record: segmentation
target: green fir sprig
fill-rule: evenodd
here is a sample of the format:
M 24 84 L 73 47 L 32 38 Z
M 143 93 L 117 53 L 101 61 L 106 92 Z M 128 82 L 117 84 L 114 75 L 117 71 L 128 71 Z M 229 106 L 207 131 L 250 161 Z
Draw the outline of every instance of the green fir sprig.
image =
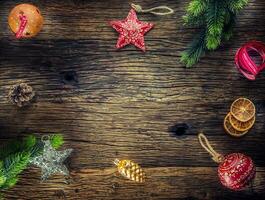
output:
M 191 0 L 186 11 L 186 15 L 183 17 L 184 25 L 197 27 L 202 29 L 193 40 L 189 46 L 181 55 L 181 62 L 185 64 L 187 68 L 190 67 L 197 63 L 204 54 L 209 51 L 212 51 L 218 48 L 223 40 L 228 40 L 231 38 L 232 34 L 236 21 L 236 16 L 247 4 L 249 0 Z
M 32 135 L 25 138 L 21 141 L 15 140 L 17 141 L 12 141 L 7 144 L 0 149 L 0 191 L 5 190 L 10 188 L 16 184 L 18 180 L 18 175 L 24 170 L 28 167 L 30 159 L 42 153 L 43 149 L 43 142 L 39 139 Z M 53 147 L 53 148 L 57 149 L 64 143 L 63 136 L 58 134 L 59 135 L 54 135 L 50 136 L 50 141 Z

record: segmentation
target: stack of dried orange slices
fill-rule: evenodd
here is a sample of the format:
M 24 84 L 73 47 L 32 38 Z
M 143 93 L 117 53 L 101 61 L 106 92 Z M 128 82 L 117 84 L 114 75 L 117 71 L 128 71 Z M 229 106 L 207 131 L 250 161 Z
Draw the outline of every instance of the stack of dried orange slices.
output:
M 230 111 L 226 116 L 224 120 L 224 127 L 227 133 L 233 136 L 238 137 L 245 135 L 252 127 L 254 125 L 255 119 L 255 115 L 256 111 L 255 106 L 249 99 L 245 98 L 239 98 L 233 102 L 231 106 Z

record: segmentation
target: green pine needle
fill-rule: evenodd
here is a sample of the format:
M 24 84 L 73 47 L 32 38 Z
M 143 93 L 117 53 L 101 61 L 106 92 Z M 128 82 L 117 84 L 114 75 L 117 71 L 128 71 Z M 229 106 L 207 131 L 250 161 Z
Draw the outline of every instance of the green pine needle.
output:
M 180 61 L 186 65 L 186 67 L 191 67 L 196 63 L 198 62 L 200 58 L 205 52 L 205 43 L 204 45 L 205 37 L 205 31 L 201 31 L 201 33 L 195 38 L 191 44 L 191 45 L 186 51 L 182 52 Z
M 226 14 L 223 5 L 221 4 L 217 1 L 213 2 L 215 3 L 210 4 L 207 10 L 206 17 L 207 15 L 207 27 L 209 34 L 214 35 L 221 35 L 223 28 L 225 20 L 225 16 Z
M 28 137 L 24 138 L 22 142 L 18 140 L 16 140 L 12 141 L 1 147 L 0 152 L 0 159 L 2 159 L 6 157 L 11 154 L 22 151 L 23 150 L 29 149 L 33 147 L 35 145 L 36 141 L 36 137 L 31 135 L 32 136 L 26 136 Z
M 3 162 L 1 160 L 0 162 L 0 189 L 2 186 L 2 184 L 3 186 L 6 181 L 6 178 L 4 172 L 3 166 Z
M 189 4 L 187 9 L 187 13 L 190 15 L 197 16 L 201 15 L 206 9 L 206 4 L 204 0 L 192 0 Z
M 194 16 L 186 15 L 182 17 L 183 20 L 185 25 L 193 26 L 198 27 L 204 24 L 205 19 L 204 15 Z
M 28 152 L 18 152 L 20 153 L 13 154 L 4 159 L 3 165 L 5 176 L 6 174 L 7 179 L 12 178 L 16 176 L 20 173 L 27 167 L 30 157 L 30 153 Z
M 228 0 L 228 3 L 227 1 L 229 9 L 234 13 L 236 13 L 243 9 L 248 3 L 248 0 Z
M 214 50 L 220 45 L 221 41 L 221 35 L 217 36 L 215 35 L 207 34 L 206 39 L 206 46 L 208 50 Z
M 52 135 L 50 139 L 51 143 L 51 144 L 53 147 L 53 148 L 57 149 L 63 145 L 64 141 L 63 136 L 60 134 L 55 134 L 57 135 Z
M 36 137 L 32 135 L 31 135 L 29 136 L 28 136 L 24 139 L 23 144 L 23 145 L 25 149 L 29 149 L 33 147 L 36 143 Z
M 235 15 L 231 13 L 230 15 L 230 19 L 228 23 L 225 26 L 223 32 L 223 36 L 224 40 L 228 41 L 232 36 L 233 34 L 234 27 L 236 23 L 236 17 Z
M 17 177 L 13 177 L 13 178 L 8 179 L 2 187 L 1 189 L 4 190 L 8 189 L 12 187 L 17 183 L 18 179 Z

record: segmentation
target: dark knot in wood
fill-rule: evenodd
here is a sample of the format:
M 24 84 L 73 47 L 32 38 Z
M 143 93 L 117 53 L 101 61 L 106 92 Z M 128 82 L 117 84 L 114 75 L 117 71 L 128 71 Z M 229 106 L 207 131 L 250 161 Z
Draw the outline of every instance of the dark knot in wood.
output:
M 68 71 L 64 72 L 61 72 L 61 77 L 62 81 L 64 84 L 75 85 L 78 83 L 78 77 L 76 72 L 74 71 Z
M 188 125 L 185 123 L 178 123 L 173 126 L 169 128 L 169 131 L 173 133 L 174 136 L 180 136 L 186 134 L 187 130 L 190 128 L 189 125 Z

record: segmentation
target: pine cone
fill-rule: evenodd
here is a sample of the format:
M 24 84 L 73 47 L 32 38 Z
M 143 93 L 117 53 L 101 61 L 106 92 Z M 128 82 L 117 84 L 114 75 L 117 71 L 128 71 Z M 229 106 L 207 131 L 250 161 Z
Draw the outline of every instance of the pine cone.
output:
M 25 83 L 20 83 L 16 85 L 15 85 L 10 88 L 9 95 L 8 94 L 10 102 L 18 106 L 18 107 L 22 107 L 26 105 L 28 105 L 35 95 L 35 92 L 34 92 L 32 87 Z
M 130 160 L 121 160 L 115 159 L 114 163 L 117 167 L 118 168 L 118 172 L 125 177 L 135 182 L 141 183 L 145 182 L 145 173 L 144 173 L 142 168 L 136 163 Z

